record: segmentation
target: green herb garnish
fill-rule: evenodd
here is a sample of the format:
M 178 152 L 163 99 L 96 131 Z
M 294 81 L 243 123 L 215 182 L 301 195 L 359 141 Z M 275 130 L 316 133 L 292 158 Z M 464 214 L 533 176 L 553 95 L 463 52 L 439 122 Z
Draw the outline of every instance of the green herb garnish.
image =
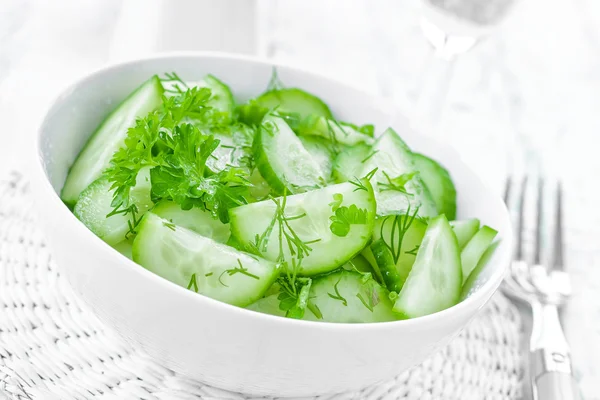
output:
M 331 223 L 330 228 L 331 232 L 338 236 L 343 237 L 347 236 L 352 225 L 367 224 L 367 209 L 360 209 L 354 204 L 348 206 L 338 207 L 334 210 L 334 214 L 330 218 Z

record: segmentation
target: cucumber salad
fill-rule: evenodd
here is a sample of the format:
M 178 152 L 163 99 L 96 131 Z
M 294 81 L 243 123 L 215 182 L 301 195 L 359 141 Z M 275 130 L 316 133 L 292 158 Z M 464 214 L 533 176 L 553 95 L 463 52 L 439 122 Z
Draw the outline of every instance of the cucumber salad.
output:
M 153 76 L 116 107 L 92 135 L 71 168 L 60 196 L 80 221 L 105 242 L 146 269 L 188 290 L 240 307 L 288 318 L 343 323 L 370 323 L 419 317 L 449 308 L 465 298 L 495 247 L 496 231 L 476 219 L 456 220 L 456 191 L 449 172 L 435 160 L 412 151 L 393 128 L 379 131 L 373 126 L 337 120 L 323 100 L 299 88 L 287 88 L 274 78 L 265 92 L 242 104 L 236 102 L 229 87 L 212 74 L 197 82 L 185 82 L 174 72 L 162 78 Z

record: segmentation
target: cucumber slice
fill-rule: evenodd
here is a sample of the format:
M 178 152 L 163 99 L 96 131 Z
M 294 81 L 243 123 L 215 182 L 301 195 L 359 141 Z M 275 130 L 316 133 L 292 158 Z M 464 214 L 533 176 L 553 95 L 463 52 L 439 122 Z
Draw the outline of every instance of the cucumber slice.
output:
M 476 282 L 478 277 L 483 270 L 486 266 L 493 255 L 498 246 L 501 241 L 495 241 L 490 245 L 480 259 L 475 269 L 471 273 L 464 284 L 463 284 L 461 296 L 461 301 L 468 297 L 472 293 L 477 290 Z
M 261 201 L 266 199 L 271 193 L 271 188 L 265 179 L 261 175 L 259 171 L 255 168 L 249 178 L 249 181 L 252 185 L 249 190 L 250 196 L 252 197 L 251 202 Z
M 356 130 L 353 126 L 347 124 L 343 124 L 331 119 L 325 117 L 315 116 L 311 116 L 298 127 L 297 132 L 302 136 L 312 136 L 321 137 L 328 140 L 334 144 L 340 144 L 352 146 L 362 143 L 370 145 L 374 142 L 373 138 Z
M 255 127 L 259 127 L 264 117 L 269 111 L 269 109 L 260 105 L 254 100 L 250 100 L 248 103 L 240 105 L 236 108 L 236 112 L 238 121 L 247 125 Z
M 111 203 L 113 199 L 113 191 L 110 190 L 111 184 L 106 178 L 101 177 L 82 192 L 74 208 L 74 215 L 83 223 L 95 234 L 107 243 L 111 245 L 115 245 L 125 239 L 129 230 L 129 221 L 132 215 L 116 214 L 106 218 L 113 210 Z M 138 174 L 136 181 L 136 185 L 130 190 L 130 203 L 137 206 L 138 212 L 135 218 L 140 218 L 153 204 L 150 197 L 151 186 L 149 174 L 149 168 L 143 168 Z
M 408 271 L 397 269 L 391 252 L 383 241 L 380 239 L 373 242 L 370 247 L 374 257 L 383 277 L 383 281 L 388 290 L 399 293 L 408 275 L 409 269 Z M 402 277 L 400 274 L 402 271 Z
M 284 235 L 294 232 L 302 242 L 313 242 L 307 245 L 312 249 L 309 254 L 302 259 L 300 275 L 313 275 L 331 271 L 341 266 L 359 253 L 370 240 L 374 224 L 375 209 L 376 205 L 371 184 L 363 178 L 364 190 L 358 190 L 352 183 L 344 183 L 305 193 L 286 197 L 284 206 L 284 198 L 276 199 L 280 204 L 287 222 L 284 228 Z M 281 221 L 281 211 L 272 199 L 229 209 L 232 235 L 238 243 L 272 261 L 277 261 L 280 254 L 280 238 L 279 221 Z M 330 217 L 334 216 L 331 203 L 335 201 L 334 195 L 339 199 L 340 195 L 344 198 L 338 203 L 339 209 L 346 211 L 358 208 L 364 214 L 364 223 L 350 224 L 346 236 L 338 236 L 332 232 Z M 286 238 L 281 236 L 283 255 L 288 264 L 292 266 L 292 258 Z M 256 238 L 266 233 L 266 237 L 261 243 L 264 247 L 255 248 Z M 269 234 L 268 228 L 274 221 L 274 225 Z M 279 214 L 280 219 L 274 218 Z
M 359 254 L 355 257 L 342 266 L 345 270 L 352 271 L 357 271 L 363 273 L 369 273 L 373 274 L 373 269 L 370 264 L 366 259 L 366 258 Z
M 341 323 L 359 323 L 380 322 L 397 320 L 398 316 L 392 310 L 393 305 L 386 290 L 370 276 L 351 271 L 342 270 L 337 272 L 313 279 L 309 297 L 309 306 L 303 318 L 307 320 Z M 316 316 L 312 309 L 318 310 Z
M 388 290 L 399 293 L 407 278 L 411 270 L 415 260 L 417 252 L 423 240 L 428 225 L 422 220 L 414 216 L 400 215 L 396 216 L 391 216 L 381 217 L 376 220 L 373 237 L 374 241 L 371 246 L 375 259 L 384 279 Z
M 372 153 L 371 147 L 365 144 L 360 144 L 350 147 L 345 147 L 340 150 L 334 161 L 333 174 L 334 180 L 339 183 L 348 181 L 357 177 L 361 177 L 364 168 L 363 164 Z
M 249 161 L 252 156 L 251 146 L 254 133 L 253 129 L 243 124 L 238 124 L 229 131 L 225 132 L 216 131 L 211 133 L 214 137 L 220 141 L 219 145 L 207 160 L 206 165 L 212 173 L 217 173 L 227 168 L 232 167 L 242 168 L 249 171 Z
M 476 234 L 480 227 L 480 223 L 479 219 L 473 218 L 474 219 L 451 221 L 450 223 L 457 237 L 460 249 L 462 250 L 475 234 Z
M 280 301 L 277 293 L 275 293 L 262 298 L 255 302 L 247 306 L 246 308 L 253 311 L 282 317 L 285 317 L 286 311 L 281 310 L 279 307 Z M 309 313 L 308 309 L 305 313 Z
M 270 185 L 276 193 L 283 194 L 287 189 L 287 193 L 299 193 L 326 185 L 326 180 L 318 164 L 308 151 L 303 147 L 302 143 L 280 115 L 266 115 L 254 141 L 253 148 L 256 164 L 262 176 Z
M 328 182 L 332 176 L 334 152 L 327 141 L 318 137 L 300 136 L 299 138 L 304 148 L 308 151 L 319 166 L 322 174 Z
M 127 240 L 127 239 L 121 242 L 120 242 L 113 246 L 113 248 L 126 257 L 132 260 L 133 259 L 132 250 L 132 240 Z
M 426 156 L 417 153 L 413 153 L 413 159 L 423 181 L 431 194 L 439 213 L 444 214 L 450 220 L 456 219 L 456 190 L 451 177 L 448 171 L 436 161 Z
M 378 184 L 376 189 L 377 211 L 378 215 L 394 215 L 407 213 L 409 206 L 411 211 L 419 207 L 419 215 L 423 217 L 432 217 L 437 215 L 437 209 L 429 191 L 421 179 L 413 159 L 413 154 L 408 147 L 395 131 L 389 128 L 379 137 L 373 147 L 372 155 L 362 163 L 363 168 L 360 176 L 364 176 L 371 171 L 378 168 L 372 180 Z M 394 180 L 401 177 L 407 182 L 400 182 L 406 193 L 398 190 L 390 190 L 390 183 L 388 178 Z
M 158 108 L 162 103 L 162 97 L 164 90 L 158 77 L 154 76 L 144 83 L 130 95 L 107 117 L 94 134 L 90 138 L 78 156 L 71 168 L 61 192 L 61 198 L 67 205 L 72 206 L 76 203 L 81 192 L 93 182 L 98 179 L 104 170 L 108 167 L 114 153 L 123 145 L 128 129 L 134 125 L 137 118 L 145 117 L 148 113 Z
M 385 284 L 384 283 L 383 275 L 378 266 L 370 246 L 366 246 L 361 253 L 361 254 L 364 258 L 370 265 L 372 269 L 374 274 L 374 278 L 381 284 Z
M 443 214 L 430 220 L 423 240 L 411 271 L 394 305 L 394 310 L 406 318 L 412 318 L 431 314 L 448 308 L 456 304 L 459 300 L 462 282 L 462 276 L 460 254 L 456 237 L 447 219 Z
M 298 114 L 301 120 L 311 115 L 322 116 L 328 118 L 333 118 L 332 114 L 328 106 L 319 98 L 303 90 L 295 88 L 282 89 L 272 90 L 264 93 L 254 100 L 256 104 L 271 110 L 276 108 L 279 112 L 286 113 L 293 113 Z
M 141 223 L 133 245 L 133 260 L 150 271 L 178 285 L 215 299 L 231 304 L 243 307 L 261 298 L 277 277 L 278 269 L 274 263 L 239 251 L 189 230 L 172 224 L 152 213 L 147 213 Z
M 477 230 L 477 232 L 464 248 L 461 253 L 461 257 L 463 280 L 463 284 L 475 268 L 480 259 L 484 253 L 492 243 L 498 232 L 486 225 Z
M 229 224 L 224 224 L 217 219 L 213 218 L 210 212 L 195 207 L 189 210 L 182 210 L 180 206 L 176 203 L 171 201 L 162 201 L 152 209 L 152 213 L 162 218 L 167 220 L 176 225 L 193 231 L 205 237 L 210 238 L 219 243 L 226 243 L 230 237 Z
M 230 121 L 234 112 L 235 104 L 233 95 L 229 87 L 217 78 L 214 76 L 209 74 L 203 78 L 203 80 L 197 83 L 196 86 L 209 88 L 212 94 L 210 99 L 207 104 L 208 105 L 228 115 L 227 121 Z

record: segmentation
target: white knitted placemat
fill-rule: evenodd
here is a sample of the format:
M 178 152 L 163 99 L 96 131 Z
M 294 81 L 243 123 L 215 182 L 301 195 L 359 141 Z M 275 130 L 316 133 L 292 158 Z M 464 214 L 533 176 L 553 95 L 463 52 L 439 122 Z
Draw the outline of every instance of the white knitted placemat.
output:
M 13 399 L 53 400 L 90 399 L 146 399 L 150 400 L 221 399 L 245 400 L 251 397 L 214 388 L 178 375 L 154 361 L 137 349 L 130 347 L 96 318 L 74 294 L 53 263 L 51 255 L 37 226 L 27 183 L 19 174 L 15 173 L 0 182 L 0 392 Z M 314 398 L 322 400 L 360 399 L 511 400 L 520 398 L 524 364 L 520 354 L 521 321 L 517 309 L 498 293 L 475 320 L 450 344 L 420 365 L 388 382 L 356 392 Z

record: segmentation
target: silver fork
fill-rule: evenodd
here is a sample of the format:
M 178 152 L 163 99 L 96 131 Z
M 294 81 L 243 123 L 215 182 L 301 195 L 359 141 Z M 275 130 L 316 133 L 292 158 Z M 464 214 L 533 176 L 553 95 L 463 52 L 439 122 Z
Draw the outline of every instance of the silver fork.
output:
M 559 182 L 556 197 L 555 224 L 553 238 L 551 261 L 547 267 L 542 264 L 543 206 L 544 197 L 543 192 L 544 183 L 542 179 L 538 181 L 536 230 L 533 263 L 526 261 L 523 249 L 523 241 L 526 189 L 528 185 L 526 176 L 521 182 L 518 200 L 517 210 L 512 210 L 517 216 L 514 260 L 511 265 L 510 272 L 502 284 L 502 291 L 511 298 L 528 304 L 532 309 L 533 323 L 530 344 L 530 373 L 533 396 L 533 400 L 578 400 L 582 398 L 572 373 L 570 350 L 562 329 L 557 308 L 566 303 L 571 293 L 569 276 L 565 270 L 563 250 L 562 190 Z M 515 187 L 518 191 L 520 186 L 507 179 L 504 201 L 508 206 Z

